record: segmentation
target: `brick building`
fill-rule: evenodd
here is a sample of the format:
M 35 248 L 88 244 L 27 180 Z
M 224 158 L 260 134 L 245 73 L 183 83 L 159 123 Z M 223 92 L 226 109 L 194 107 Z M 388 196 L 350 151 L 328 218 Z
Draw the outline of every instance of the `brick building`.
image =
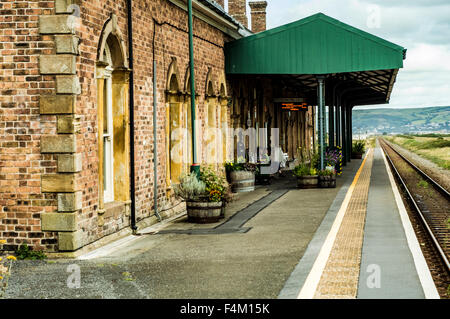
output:
M 14 250 L 21 242 L 49 252 L 73 251 L 128 229 L 134 219 L 140 228 L 183 211 L 185 205 L 174 197 L 172 188 L 180 173 L 188 170 L 192 160 L 190 137 L 191 128 L 188 23 L 186 0 L 91 1 L 75 0 L 34 0 L 24 1 L 0 0 L 0 236 L 8 241 L 3 249 Z M 225 74 L 225 43 L 250 35 L 245 0 L 229 0 L 228 14 L 223 8 L 223 1 L 194 0 L 194 48 L 198 155 L 200 163 L 221 163 L 235 156 L 233 137 L 225 128 L 281 127 L 281 146 L 294 159 L 298 146 L 310 147 L 314 132 L 312 109 L 292 115 L 274 108 L 274 99 L 279 95 L 290 97 L 296 94 L 268 79 L 229 77 Z M 265 0 L 250 4 L 253 32 L 265 31 Z

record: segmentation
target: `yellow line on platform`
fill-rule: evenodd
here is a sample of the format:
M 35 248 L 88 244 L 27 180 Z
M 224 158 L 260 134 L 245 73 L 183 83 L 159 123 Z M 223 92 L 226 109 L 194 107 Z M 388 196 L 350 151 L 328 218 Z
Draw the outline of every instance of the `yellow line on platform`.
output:
M 371 147 L 367 153 L 350 186 L 329 233 L 309 274 L 297 298 L 298 299 L 312 299 L 315 295 L 332 250 L 341 225 L 347 210 L 355 188 L 358 181 L 368 158 L 372 158 L 373 149 Z

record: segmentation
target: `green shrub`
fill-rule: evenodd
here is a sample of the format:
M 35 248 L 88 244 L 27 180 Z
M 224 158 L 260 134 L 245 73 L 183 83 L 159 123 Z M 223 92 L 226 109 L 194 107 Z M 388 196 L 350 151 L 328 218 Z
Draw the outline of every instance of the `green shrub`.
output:
M 450 147 L 450 140 L 446 140 L 441 137 L 428 143 L 425 143 L 418 148 L 423 149 L 432 149 L 439 148 Z
M 364 154 L 365 150 L 365 140 L 361 140 L 353 142 L 352 147 L 352 153 L 357 154 Z
M 47 257 L 43 251 L 37 251 L 30 249 L 30 247 L 24 243 L 22 243 L 16 252 L 17 258 L 23 260 L 28 259 L 35 260 L 39 260 L 46 259 Z
M 207 166 L 202 166 L 200 172 L 200 180 L 205 183 L 206 187 L 205 190 L 208 197 L 209 201 L 214 202 L 218 202 L 222 201 L 229 202 L 231 198 L 230 189 L 229 185 L 225 177 L 215 172 L 211 167 Z
M 304 164 L 300 164 L 296 166 L 293 171 L 294 175 L 298 177 L 315 175 L 317 174 L 317 170 L 314 168 L 307 166 L 309 165 Z
M 335 171 L 333 170 L 332 170 L 324 169 L 326 170 L 322 170 L 318 171 L 318 175 L 321 176 L 331 176 L 335 175 Z
M 320 158 L 320 154 L 317 152 L 315 150 L 311 157 L 311 164 L 310 162 L 311 168 L 313 168 L 318 169 L 319 167 Z
M 246 162 L 242 163 L 226 162 L 224 165 L 227 172 L 236 171 L 246 171 L 257 172 L 258 170 L 258 166 L 255 164 Z
M 192 200 L 192 201 L 197 200 L 206 193 L 206 184 L 202 181 L 197 178 L 197 175 L 194 171 L 189 174 L 183 174 L 179 179 L 180 183 L 175 185 L 174 184 L 174 189 L 175 195 L 180 197 L 185 200 L 189 201 Z
M 418 182 L 417 186 L 420 187 L 424 188 L 428 188 L 429 184 L 424 180 L 420 180 L 422 181 Z

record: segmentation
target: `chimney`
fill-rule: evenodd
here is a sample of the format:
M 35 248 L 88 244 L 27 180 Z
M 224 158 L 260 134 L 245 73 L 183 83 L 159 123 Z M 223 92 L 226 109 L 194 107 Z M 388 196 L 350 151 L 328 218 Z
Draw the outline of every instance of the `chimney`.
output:
M 249 2 L 249 5 L 251 9 L 251 30 L 255 33 L 261 32 L 266 30 L 266 13 L 267 1 L 252 1 L 254 2 Z
M 246 0 L 228 0 L 228 13 L 239 22 L 242 24 L 246 27 L 248 27 L 248 19 L 246 13 Z
M 215 2 L 217 2 L 220 6 L 221 4 L 222 8 L 225 8 L 224 4 L 224 0 L 215 0 Z

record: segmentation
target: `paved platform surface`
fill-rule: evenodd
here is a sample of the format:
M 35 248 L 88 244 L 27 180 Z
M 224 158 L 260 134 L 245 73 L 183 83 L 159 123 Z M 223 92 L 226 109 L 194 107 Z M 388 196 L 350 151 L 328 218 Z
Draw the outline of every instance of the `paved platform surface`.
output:
M 377 147 L 374 151 L 370 150 L 367 154 L 345 195 L 343 188 L 330 209 L 307 249 L 280 293 L 278 298 L 354 299 L 377 299 L 438 298 L 437 292 L 416 239 L 393 180 L 382 154 L 381 149 Z
M 248 232 L 210 233 L 208 229 L 220 228 L 220 223 L 209 225 L 197 225 L 186 222 L 186 218 L 180 218 L 158 234 L 140 236 L 103 257 L 86 260 L 19 261 L 14 267 L 6 297 L 11 298 L 276 298 L 307 247 L 340 190 L 352 180 L 357 162 L 345 168 L 344 176 L 339 178 L 337 189 L 314 189 L 306 190 L 296 189 L 296 180 L 288 175 L 273 185 L 260 187 L 253 193 L 242 194 L 239 200 L 231 204 L 226 213 L 228 219 L 244 211 L 237 223 L 229 222 L 233 227 L 249 228 Z M 78 266 L 80 273 L 80 289 L 68 288 L 67 281 L 72 273 L 67 271 Z M 242 221 L 255 212 L 259 212 L 242 225 Z M 254 208 L 264 202 L 267 206 Z M 250 210 L 252 214 L 244 214 Z
M 362 250 L 362 258 L 357 297 L 364 299 L 385 298 L 390 299 L 425 298 L 424 294 L 407 240 L 393 192 L 391 187 L 387 187 L 389 183 L 389 178 L 380 148 L 376 148 L 367 207 L 367 215 L 364 232 L 364 244 Z
M 14 266 L 5 298 L 227 298 L 299 298 L 304 290 L 313 298 L 424 298 L 423 280 L 417 268 L 417 254 L 411 253 L 411 244 L 404 229 L 380 150 L 376 149 L 363 160 L 353 160 L 344 170 L 343 176 L 337 179 L 337 189 L 296 189 L 296 179 L 288 175 L 269 186 L 260 186 L 254 192 L 242 194 L 227 208 L 225 220 L 217 223 L 199 225 L 186 222 L 186 217 L 177 219 L 159 232 L 136 236 L 98 255 L 92 254 L 88 260 L 70 259 L 39 261 L 18 261 Z M 69 284 L 79 270 L 80 288 L 74 288 Z M 315 283 L 312 289 L 306 289 L 311 282 Z

